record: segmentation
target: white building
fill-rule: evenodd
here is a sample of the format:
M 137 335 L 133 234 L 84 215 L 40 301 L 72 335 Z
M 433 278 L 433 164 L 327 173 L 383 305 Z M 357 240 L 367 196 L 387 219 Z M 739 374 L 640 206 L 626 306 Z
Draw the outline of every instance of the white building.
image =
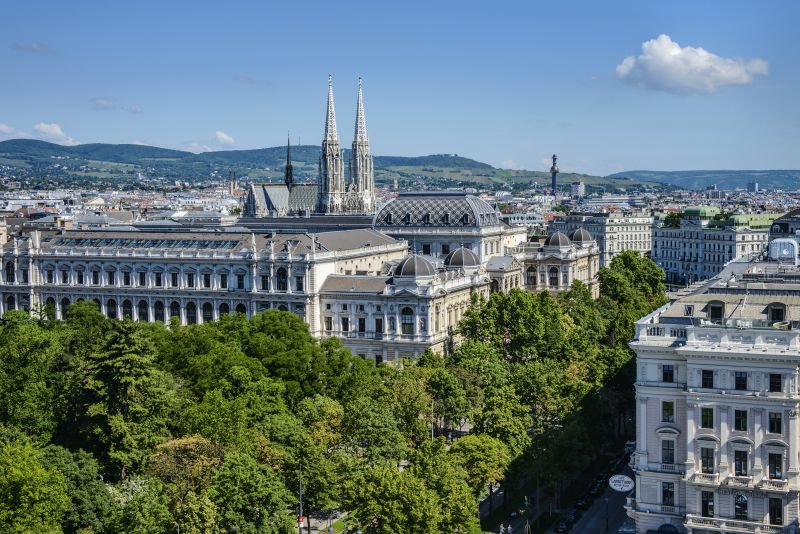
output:
M 561 216 L 550 222 L 548 226 L 551 232 L 571 233 L 580 228 L 589 231 L 596 241 L 600 251 L 600 266 L 608 267 L 615 256 L 620 253 L 627 250 L 634 250 L 639 252 L 644 256 L 649 256 L 651 249 L 651 235 L 653 223 L 653 217 L 643 212 L 611 212 L 586 215 L 576 214 Z
M 636 475 L 636 489 L 627 502 L 628 514 L 635 520 L 638 533 L 661 532 L 685 532 L 697 534 L 796 532 L 800 483 L 798 410 L 800 405 L 800 271 L 786 262 L 769 261 L 752 264 L 741 261 L 731 263 L 722 274 L 677 295 L 671 302 L 637 322 L 635 339 L 630 344 L 637 356 L 636 394 L 637 448 L 631 463 Z M 798 258 L 796 242 L 789 255 Z
M 779 214 L 759 214 L 733 215 L 722 219 L 718 208 L 710 206 L 697 206 L 686 209 L 678 224 L 670 224 L 670 220 L 662 216 L 657 218 L 652 230 L 652 249 L 651 258 L 666 272 L 667 282 L 675 284 L 685 284 L 710 278 L 721 272 L 728 262 L 738 257 L 754 257 L 763 252 L 768 241 L 770 225 Z
M 585 184 L 581 181 L 571 182 L 571 198 L 583 198 L 586 193 Z

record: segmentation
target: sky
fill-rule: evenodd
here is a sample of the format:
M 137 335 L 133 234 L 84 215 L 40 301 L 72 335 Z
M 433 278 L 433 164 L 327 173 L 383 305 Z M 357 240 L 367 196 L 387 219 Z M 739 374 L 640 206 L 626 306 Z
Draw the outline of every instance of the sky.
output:
M 409 155 L 454 153 L 505 168 L 548 170 L 550 154 L 557 153 L 562 171 L 604 175 L 627 170 L 800 169 L 800 89 L 800 2 L 792 1 L 535 1 L 316 2 L 139 0 L 135 2 L 0 0 L 3 21 L 0 36 L 0 139 L 27 137 L 62 143 L 138 143 L 192 151 L 244 149 L 283 145 L 289 132 L 293 143 L 320 144 L 323 134 L 328 74 L 332 73 L 341 146 L 352 143 L 358 78 L 362 76 L 366 119 L 373 155 Z

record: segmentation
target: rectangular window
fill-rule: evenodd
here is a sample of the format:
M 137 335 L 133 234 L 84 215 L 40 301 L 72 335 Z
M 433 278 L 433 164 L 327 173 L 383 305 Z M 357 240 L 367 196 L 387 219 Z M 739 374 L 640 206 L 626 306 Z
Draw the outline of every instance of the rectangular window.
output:
M 376 318 L 375 321 L 375 332 L 378 333 L 383 333 L 383 319 L 381 318 Z
M 709 447 L 702 447 L 701 450 L 701 468 L 702 472 L 707 474 L 714 473 L 714 449 Z
M 684 305 L 684 316 L 689 317 L 693 316 L 694 306 L 692 305 Z
M 61 283 L 64 284 L 68 284 L 69 282 L 69 271 L 65 270 L 61 270 Z
M 143 271 L 138 273 L 139 282 L 138 283 L 139 286 L 144 287 L 146 286 L 146 272 Z
M 782 375 L 780 374 L 771 373 L 769 376 L 769 392 L 782 392 Z
M 782 434 L 782 413 L 778 412 L 770 412 L 768 420 L 768 429 L 769 433 L 776 434 Z
M 674 401 L 662 401 L 662 422 L 675 423 L 675 416 Z
M 665 439 L 661 441 L 661 463 L 666 464 L 674 464 L 675 456 L 674 457 L 675 449 L 675 442 L 676 441 L 672 440 Z
M 108 285 L 114 285 L 115 283 L 115 275 L 114 271 L 108 271 L 107 276 L 107 281 Z
M 92 284 L 95 285 L 99 285 L 100 282 L 99 271 L 92 271 Z
M 203 287 L 206 288 L 210 288 L 211 286 L 211 274 L 209 273 L 204 273 L 203 276 Z
M 46 283 L 51 284 L 55 283 L 54 282 L 54 274 L 52 270 L 47 270 L 46 273 Z
M 769 500 L 769 521 L 771 525 L 783 525 L 783 501 L 781 498 L 777 498 L 771 497 Z
M 179 285 L 179 273 L 175 272 L 173 272 L 169 274 L 171 279 L 170 282 L 171 287 L 178 287 Z
M 220 286 L 223 290 L 228 288 L 228 275 L 224 273 L 220 274 Z M 262 281 L 264 277 L 262 277 Z
M 701 515 L 704 517 L 714 517 L 714 493 L 710 491 L 701 491 Z
M 342 317 L 341 319 L 341 323 L 342 329 L 341 327 L 342 332 L 349 332 L 349 318 L 347 317 Z
M 21 273 L 22 281 L 23 284 L 27 284 L 29 282 L 29 278 L 28 269 L 21 269 Z
M 325 320 L 325 330 L 327 331 L 331 331 L 332 329 L 332 317 L 327 316 L 324 320 Z
M 303 291 L 304 279 L 302 276 L 296 276 L 295 279 L 296 291 L 301 292 Z
M 130 286 L 131 284 L 131 273 L 126 271 L 124 272 L 123 273 L 123 285 L 126 286 Z
M 768 453 L 768 475 L 770 479 L 779 480 L 783 480 L 783 455 L 779 453 Z
M 747 451 L 739 450 L 734 450 L 734 458 L 735 476 L 747 476 L 748 470 L 748 455 Z
M 189 287 L 193 288 L 195 285 L 195 277 L 194 273 L 187 273 L 187 287 Z
M 747 390 L 747 372 L 737 371 L 735 373 L 735 380 L 734 384 L 735 390 Z
M 77 271 L 77 283 L 82 285 L 83 283 L 84 285 L 84 272 L 82 271 Z
M 261 278 L 261 287 L 262 291 L 268 291 L 269 289 L 269 275 L 262 275 Z
M 361 334 L 362 333 L 366 332 L 366 318 L 362 317 L 361 317 L 359 318 L 358 319 L 358 330 Z
M 674 380 L 674 369 L 673 365 L 662 365 L 662 382 L 668 383 L 672 383 Z
M 734 410 L 734 430 L 739 431 L 747 431 L 747 410 Z
M 161 287 L 162 285 L 162 274 L 163 273 L 157 272 L 155 274 L 154 272 L 155 284 L 153 284 L 157 287 Z
M 237 274 L 237 289 L 245 289 L 245 275 L 243 274 Z
M 450 253 L 450 248 L 448 244 L 442 244 L 441 248 L 443 256 L 444 255 L 446 255 Z
M 714 388 L 714 375 L 713 370 L 702 370 L 702 383 L 700 387 L 709 389 Z
M 674 493 L 674 482 L 662 482 L 662 505 L 667 506 L 675 506 Z
M 713 408 L 709 408 L 703 407 L 705 408 L 701 408 L 701 417 L 700 428 L 706 428 L 710 429 L 714 428 L 714 416 Z
M 430 255 L 431 251 L 431 245 L 429 244 L 423 244 L 422 247 L 422 254 L 426 255 Z

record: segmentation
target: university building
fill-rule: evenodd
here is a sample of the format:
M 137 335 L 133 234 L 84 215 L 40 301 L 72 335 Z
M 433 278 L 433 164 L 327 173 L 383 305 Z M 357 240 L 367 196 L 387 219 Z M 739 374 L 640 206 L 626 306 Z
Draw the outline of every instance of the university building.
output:
M 635 339 L 630 344 L 637 356 L 636 393 L 637 446 L 631 463 L 636 477 L 636 488 L 627 501 L 628 514 L 635 520 L 638 533 L 675 532 L 698 534 L 797 532 L 800 485 L 800 428 L 797 421 L 800 398 L 800 261 L 798 241 L 780 238 L 770 245 L 769 260 L 752 263 L 740 259 L 729 264 L 723 272 L 674 296 L 671 302 L 637 322 Z

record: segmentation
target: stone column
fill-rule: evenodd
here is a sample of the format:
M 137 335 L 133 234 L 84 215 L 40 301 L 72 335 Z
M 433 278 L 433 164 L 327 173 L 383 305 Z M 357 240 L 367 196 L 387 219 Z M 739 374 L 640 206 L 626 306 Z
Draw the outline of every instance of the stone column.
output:
M 789 450 L 789 470 L 790 476 L 795 477 L 798 473 L 798 429 L 797 425 L 798 411 L 798 405 L 795 405 L 788 413 Z
M 720 478 L 724 479 L 727 474 L 728 466 L 728 440 L 730 435 L 728 417 L 729 419 L 729 408 L 726 406 L 718 406 L 720 421 L 720 463 L 719 461 Z
M 697 404 L 693 402 L 687 402 L 687 413 L 686 436 L 686 470 L 688 474 L 695 470 L 695 444 L 696 422 L 695 418 L 697 406 Z
M 761 476 L 763 469 L 762 464 L 764 433 L 763 417 L 764 411 L 762 408 L 757 408 L 752 410 L 753 412 L 753 426 L 754 452 L 753 479 L 758 480 Z
M 637 450 L 638 448 L 636 465 L 641 466 L 646 466 L 648 461 L 647 442 L 647 403 L 648 397 L 638 396 L 638 409 L 639 413 L 638 420 L 638 437 Z

